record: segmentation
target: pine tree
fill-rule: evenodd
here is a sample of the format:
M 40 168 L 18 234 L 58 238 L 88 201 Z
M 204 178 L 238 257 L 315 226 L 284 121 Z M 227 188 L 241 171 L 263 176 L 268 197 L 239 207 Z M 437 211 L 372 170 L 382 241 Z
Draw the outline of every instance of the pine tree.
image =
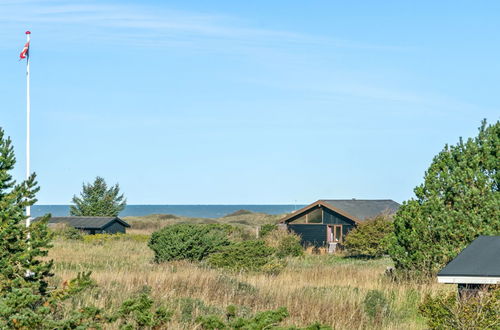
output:
M 4 137 L 4 132 L 0 127 L 0 329 L 30 329 L 55 328 L 70 320 L 58 319 L 56 311 L 60 302 L 91 283 L 89 274 L 84 274 L 73 280 L 63 289 L 48 289 L 48 280 L 51 276 L 52 262 L 40 259 L 46 256 L 51 245 L 51 236 L 46 225 L 48 217 L 33 223 L 27 229 L 25 225 L 26 217 L 24 213 L 25 207 L 36 202 L 35 194 L 39 190 L 34 173 L 25 181 L 17 184 L 10 173 L 13 169 L 16 161 L 11 140 Z M 93 324 L 87 317 L 78 312 L 76 324 Z
M 468 139 L 465 143 L 461 138 L 456 146 L 446 146 L 435 158 L 425 174 L 424 183 L 414 189 L 416 197 L 404 203 L 396 215 L 394 223 L 395 233 L 390 252 L 397 270 L 407 275 L 433 275 L 479 235 L 500 235 L 500 157 L 500 121 L 488 126 L 484 120 L 477 137 Z
M 92 184 L 85 184 L 84 182 L 80 197 L 74 196 L 72 201 L 75 205 L 70 206 L 70 214 L 73 216 L 117 216 L 126 207 L 126 200 L 123 194 L 120 195 L 119 185 L 117 184 L 109 188 L 103 178 L 98 176 Z

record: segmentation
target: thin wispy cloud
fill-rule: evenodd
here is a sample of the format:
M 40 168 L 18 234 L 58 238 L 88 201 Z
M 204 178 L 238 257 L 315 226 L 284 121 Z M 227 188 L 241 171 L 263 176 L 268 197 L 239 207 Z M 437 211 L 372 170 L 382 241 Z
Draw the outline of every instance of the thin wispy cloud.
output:
M 386 50 L 401 50 L 405 47 L 386 45 L 372 45 L 367 43 L 328 38 L 323 36 L 309 35 L 300 33 L 262 28 L 245 24 L 239 18 L 222 15 L 171 10 L 144 5 L 114 4 L 99 2 L 86 2 L 78 3 L 67 1 L 8 1 L 0 1 L 0 18 L 3 28 L 0 35 L 4 40 L 12 39 L 11 31 L 25 27 L 42 32 L 51 37 L 51 41 L 82 42 L 126 42 L 130 46 L 164 46 L 184 44 L 198 47 L 217 48 L 223 43 L 227 46 L 265 47 L 269 48 L 290 47 L 302 47 L 307 44 L 320 45 L 327 47 L 339 47 Z

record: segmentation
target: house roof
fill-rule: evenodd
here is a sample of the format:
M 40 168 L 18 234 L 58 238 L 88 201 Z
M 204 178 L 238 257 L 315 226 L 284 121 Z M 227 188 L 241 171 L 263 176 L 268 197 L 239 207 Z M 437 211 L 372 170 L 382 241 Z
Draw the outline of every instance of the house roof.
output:
M 130 225 L 118 217 L 96 217 L 74 216 L 70 216 L 66 217 L 51 217 L 47 223 L 52 224 L 64 223 L 73 227 L 80 229 L 102 229 L 111 223 L 115 221 L 121 224 L 126 227 L 130 227 Z
M 500 236 L 480 236 L 462 251 L 438 273 L 438 282 L 445 283 L 500 283 Z
M 379 200 L 366 200 L 351 199 L 347 200 L 322 200 L 330 205 L 347 213 L 355 217 L 360 220 L 372 218 L 385 212 L 391 213 L 395 213 L 399 208 L 400 204 L 394 201 L 389 199 Z
M 340 199 L 338 200 L 319 200 L 284 217 L 280 222 L 287 222 L 300 216 L 306 213 L 310 210 L 319 207 L 325 207 L 357 223 L 367 219 L 372 218 L 382 213 L 387 212 L 391 214 L 396 212 L 399 207 L 398 203 L 392 200 L 387 199 L 381 200 L 376 200 Z

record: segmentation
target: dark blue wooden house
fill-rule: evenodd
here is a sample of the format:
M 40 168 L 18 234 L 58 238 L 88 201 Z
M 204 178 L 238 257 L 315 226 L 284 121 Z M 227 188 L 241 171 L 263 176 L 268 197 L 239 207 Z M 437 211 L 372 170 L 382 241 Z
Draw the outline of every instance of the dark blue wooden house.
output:
M 68 216 L 66 217 L 51 217 L 48 222 L 49 227 L 55 226 L 58 224 L 64 224 L 72 227 L 82 231 L 88 234 L 99 234 L 104 233 L 111 234 L 122 233 L 126 233 L 126 228 L 131 226 L 130 225 L 118 217 L 101 217 L 79 216 Z
M 312 245 L 318 247 L 327 246 L 331 243 L 341 243 L 347 233 L 361 222 L 385 213 L 392 214 L 396 212 L 400 205 L 396 202 L 392 200 L 367 200 L 350 199 L 346 200 L 319 200 L 307 206 L 288 215 L 279 222 L 300 236 L 304 245 Z

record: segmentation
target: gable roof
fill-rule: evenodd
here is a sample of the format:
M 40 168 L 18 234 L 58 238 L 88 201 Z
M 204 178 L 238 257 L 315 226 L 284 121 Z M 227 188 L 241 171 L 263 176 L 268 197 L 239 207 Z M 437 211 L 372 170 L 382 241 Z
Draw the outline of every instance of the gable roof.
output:
M 279 221 L 282 223 L 290 221 L 306 213 L 310 210 L 320 207 L 324 207 L 345 217 L 357 223 L 367 219 L 372 218 L 382 213 L 387 212 L 391 214 L 396 212 L 400 205 L 396 202 L 388 199 L 380 200 L 371 200 L 344 199 L 340 200 L 319 200 L 311 204 L 288 215 Z
M 442 283 L 476 283 L 480 284 L 485 281 L 488 283 L 500 283 L 500 236 L 480 236 L 462 251 L 438 273 L 438 281 Z
M 347 213 L 361 220 L 372 218 L 385 212 L 387 212 L 391 214 L 396 212 L 401 204 L 389 199 L 379 200 L 363 200 L 351 199 L 349 200 L 322 200 L 330 205 Z
M 115 221 L 121 224 L 126 227 L 130 227 L 130 225 L 118 217 L 96 217 L 74 216 L 70 216 L 66 217 L 51 217 L 48 222 L 48 224 L 53 224 L 64 223 L 78 229 L 102 229 L 107 226 L 111 223 Z

